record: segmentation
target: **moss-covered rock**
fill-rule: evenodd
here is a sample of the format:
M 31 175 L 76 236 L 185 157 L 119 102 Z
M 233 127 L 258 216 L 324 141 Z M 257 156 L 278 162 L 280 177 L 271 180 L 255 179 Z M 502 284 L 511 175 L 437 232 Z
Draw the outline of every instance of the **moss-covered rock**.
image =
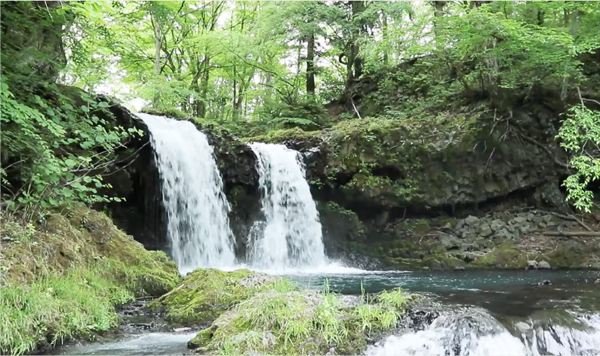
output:
M 265 274 L 252 272 L 248 270 L 238 270 L 230 272 L 226 272 L 215 269 L 198 269 L 187 275 L 181 284 L 170 292 L 151 303 L 150 307 L 156 310 L 163 310 L 167 319 L 174 324 L 187 326 L 198 325 L 203 325 L 211 322 L 224 312 L 242 301 L 263 290 L 274 288 L 292 288 L 290 282 L 279 277 L 270 276 Z
M 473 263 L 474 265 L 480 267 L 494 268 L 511 269 L 519 269 L 526 268 L 528 259 L 525 253 L 521 250 L 510 240 L 499 245 L 483 256 L 477 259 Z
M 37 349 L 49 347 L 74 337 L 93 338 L 96 333 L 116 327 L 118 320 L 114 307 L 142 296 L 158 296 L 175 287 L 181 279 L 174 263 L 162 252 L 145 250 L 141 244 L 115 227 L 107 216 L 102 213 L 81 207 L 64 210 L 62 214 L 51 214 L 43 225 L 24 224 L 13 216 L 3 215 L 0 231 L 2 235 L 1 284 L 2 291 L 0 328 L 3 332 L 0 341 L 0 352 L 11 354 L 27 353 Z
M 335 294 L 303 290 L 270 289 L 254 295 L 223 314 L 208 328 L 203 330 L 187 345 L 191 348 L 199 348 L 204 352 L 229 355 L 249 353 L 288 355 L 322 355 L 334 348 L 335 354 L 356 354 L 365 350 L 369 336 L 396 327 L 403 312 L 412 299 L 404 294 L 399 289 L 382 293 L 375 297 L 365 300 L 354 306 L 346 304 Z

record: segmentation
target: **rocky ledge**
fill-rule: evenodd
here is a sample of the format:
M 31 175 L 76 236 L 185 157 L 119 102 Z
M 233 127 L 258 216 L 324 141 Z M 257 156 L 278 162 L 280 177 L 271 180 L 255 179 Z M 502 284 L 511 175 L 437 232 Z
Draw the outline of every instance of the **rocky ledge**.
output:
M 547 268 L 570 269 L 600 269 L 600 247 L 597 234 L 589 232 L 586 227 L 597 229 L 597 225 L 587 224 L 574 216 L 533 209 L 526 209 L 522 211 L 506 210 L 488 213 L 479 217 L 471 215 L 461 219 L 447 217 L 412 219 L 407 219 L 382 224 L 364 223 L 352 212 L 330 203 L 319 205 L 330 254 L 364 268 L 375 269 L 385 268 L 406 270 L 480 269 L 498 268 L 502 269 Z

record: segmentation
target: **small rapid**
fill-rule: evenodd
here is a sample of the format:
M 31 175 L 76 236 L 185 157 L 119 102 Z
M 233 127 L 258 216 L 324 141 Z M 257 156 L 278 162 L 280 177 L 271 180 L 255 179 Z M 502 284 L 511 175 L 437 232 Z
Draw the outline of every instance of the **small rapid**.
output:
M 161 179 L 162 197 L 167 215 L 167 235 L 171 254 L 181 273 L 185 274 L 199 267 L 209 267 L 222 268 L 234 265 L 235 261 L 233 234 L 230 229 L 228 217 L 229 206 L 223 191 L 223 185 L 213 151 L 205 134 L 198 130 L 191 122 L 141 113 L 137 114 L 146 124 L 150 132 L 150 138 Z
M 120 339 L 110 340 L 77 346 L 79 345 L 66 346 L 58 350 L 58 354 L 65 355 L 182 355 L 188 353 L 187 343 L 196 335 L 196 332 L 175 333 L 161 332 L 153 332 L 139 335 L 133 335 Z
M 400 335 L 393 335 L 367 349 L 367 356 L 418 355 L 438 355 L 442 356 L 455 355 L 473 356 L 516 355 L 532 356 L 551 355 L 561 356 L 576 355 L 600 355 L 600 314 L 586 314 L 574 317 L 577 325 L 564 326 L 552 324 L 550 319 L 543 325 L 520 322 L 510 326 L 512 332 L 486 311 L 478 308 L 467 308 L 441 315 L 423 330 L 406 332 Z

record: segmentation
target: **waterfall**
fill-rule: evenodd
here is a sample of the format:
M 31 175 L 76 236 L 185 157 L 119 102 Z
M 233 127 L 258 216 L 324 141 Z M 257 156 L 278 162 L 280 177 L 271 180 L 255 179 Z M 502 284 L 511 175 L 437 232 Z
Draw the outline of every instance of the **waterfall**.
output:
M 528 356 L 551 355 L 600 355 L 600 314 L 588 315 L 576 318 L 579 327 L 555 325 L 531 325 L 521 322 L 520 330 L 511 332 L 485 310 L 471 310 L 456 312 L 440 316 L 430 325 L 423 330 L 390 336 L 382 342 L 368 348 L 366 356 L 417 355 L 430 356 L 465 355 L 481 356 L 502 355 L 521 355 Z
M 305 178 L 305 171 L 299 152 L 289 149 L 283 145 L 275 144 L 253 143 L 249 145 L 257 156 L 262 209 L 266 221 L 257 223 L 253 226 L 249 239 L 251 246 L 249 261 L 253 267 L 282 270 L 288 268 L 317 267 L 322 265 L 326 262 L 320 222 L 315 203 L 312 198 L 309 185 Z
M 198 130 L 191 122 L 176 120 L 160 116 L 145 114 L 138 114 L 148 127 L 162 184 L 162 197 L 167 215 L 167 235 L 171 253 L 181 273 L 187 273 L 199 267 L 230 267 L 235 263 L 234 242 L 228 219 L 229 206 L 223 191 L 222 182 L 212 149 L 205 134 Z

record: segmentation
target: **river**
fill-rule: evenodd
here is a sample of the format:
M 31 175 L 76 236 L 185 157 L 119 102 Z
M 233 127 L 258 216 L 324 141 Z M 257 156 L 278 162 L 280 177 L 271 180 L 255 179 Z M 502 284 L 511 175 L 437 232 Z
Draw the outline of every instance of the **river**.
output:
M 326 279 L 331 290 L 345 294 L 360 294 L 362 289 L 369 293 L 402 286 L 407 291 L 427 295 L 437 316 L 432 325 L 422 330 L 400 330 L 368 348 L 367 355 L 379 356 L 395 354 L 418 355 L 540 355 L 544 354 L 561 355 L 600 355 L 600 286 L 594 283 L 598 272 L 574 271 L 465 271 L 431 272 L 353 272 L 352 273 L 320 274 L 295 274 L 287 276 L 303 288 L 321 289 Z M 58 349 L 58 354 L 73 355 L 152 355 L 183 354 L 186 350 L 186 344 L 195 334 L 189 331 L 178 333 L 147 333 L 111 338 L 88 344 L 66 346 Z M 543 281 L 549 281 L 551 285 L 544 285 Z

